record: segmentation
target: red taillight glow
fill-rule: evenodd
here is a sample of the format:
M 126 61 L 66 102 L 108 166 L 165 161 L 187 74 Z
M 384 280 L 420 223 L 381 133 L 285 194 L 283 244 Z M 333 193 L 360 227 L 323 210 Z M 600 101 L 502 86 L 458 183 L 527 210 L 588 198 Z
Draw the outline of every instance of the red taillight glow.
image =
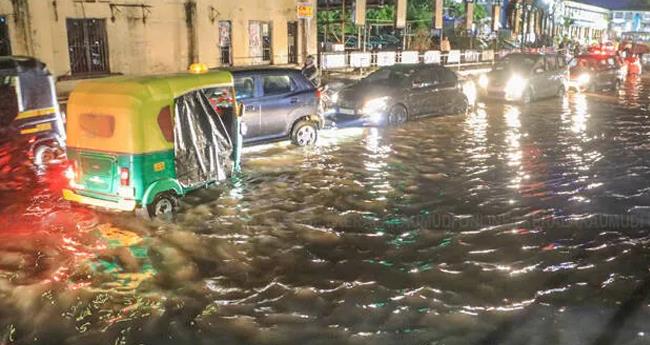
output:
M 120 168 L 120 185 L 123 186 L 128 186 L 130 182 L 130 175 L 129 168 Z
M 315 96 L 317 99 L 321 99 L 321 91 L 318 89 L 317 88 L 315 92 Z

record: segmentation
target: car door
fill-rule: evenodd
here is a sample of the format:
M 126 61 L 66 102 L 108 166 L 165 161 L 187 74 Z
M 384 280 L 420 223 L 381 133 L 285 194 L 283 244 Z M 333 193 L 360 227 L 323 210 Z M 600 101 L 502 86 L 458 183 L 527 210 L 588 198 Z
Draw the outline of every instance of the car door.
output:
M 434 91 L 440 107 L 438 113 L 442 113 L 446 114 L 450 113 L 459 101 L 460 93 L 459 95 L 458 80 L 457 74 L 448 69 L 440 66 L 437 71 L 438 80 L 437 87 Z
M 236 97 L 237 101 L 242 103 L 244 107 L 244 114 L 241 121 L 245 129 L 243 137 L 244 142 L 250 142 L 255 140 L 259 137 L 261 130 L 261 126 L 260 122 L 261 118 L 261 108 L 257 78 L 252 75 L 235 75 L 234 79 L 235 83 Z
M 545 95 L 545 89 L 547 86 L 547 78 L 544 58 L 540 57 L 533 66 L 530 72 L 529 82 L 534 91 L 535 98 L 542 98 L 547 95 Z
M 281 72 L 273 72 L 262 75 L 259 79 L 262 93 L 260 100 L 261 106 L 261 119 L 260 138 L 272 138 L 284 136 L 292 113 L 297 109 L 302 107 L 301 98 L 296 94 L 297 88 L 289 73 Z
M 428 66 L 414 72 L 409 80 L 411 84 L 406 86 L 411 88 L 408 92 L 408 102 L 407 107 L 410 114 L 416 116 L 416 117 L 433 113 L 437 102 L 435 93 L 434 91 L 437 86 L 435 82 L 437 78 L 433 69 Z

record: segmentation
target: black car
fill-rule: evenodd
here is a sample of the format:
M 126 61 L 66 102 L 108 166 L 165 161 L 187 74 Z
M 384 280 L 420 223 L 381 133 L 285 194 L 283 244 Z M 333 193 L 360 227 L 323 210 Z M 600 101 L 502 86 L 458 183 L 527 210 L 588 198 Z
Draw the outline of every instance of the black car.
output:
M 309 80 L 304 77 L 300 70 L 287 68 L 249 68 L 232 70 L 235 82 L 236 96 L 238 101 L 244 104 L 245 110 L 242 121 L 245 128 L 243 135 L 245 145 L 290 139 L 295 145 L 305 146 L 314 144 L 318 137 L 318 131 L 323 127 L 323 121 L 319 106 L 320 102 L 320 93 Z
M 575 57 L 569 64 L 570 68 L 570 77 L 569 84 L 571 88 L 577 91 L 590 91 L 592 92 L 605 89 L 618 89 L 624 80 L 626 71 L 623 70 L 623 63 L 619 62 L 619 58 L 614 55 L 609 55 L 592 53 Z
M 452 71 L 442 66 L 422 64 L 403 64 L 381 68 L 363 79 L 342 89 L 334 97 L 334 120 L 338 123 L 356 123 L 366 125 L 398 125 L 418 117 L 443 114 L 464 113 L 473 101 L 471 87 Z

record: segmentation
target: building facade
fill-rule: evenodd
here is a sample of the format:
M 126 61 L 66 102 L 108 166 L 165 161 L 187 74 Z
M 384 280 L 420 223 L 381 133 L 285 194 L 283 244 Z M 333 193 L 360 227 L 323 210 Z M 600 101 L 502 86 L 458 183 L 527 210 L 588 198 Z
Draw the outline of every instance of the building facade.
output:
M 297 0 L 55 0 L 0 0 L 0 54 L 26 55 L 38 57 L 47 64 L 55 76 L 71 79 L 110 74 L 146 74 L 185 71 L 192 62 L 202 62 L 211 67 L 259 64 L 283 64 L 300 63 L 306 54 L 315 54 L 317 49 L 316 21 L 314 5 L 314 18 L 308 20 L 297 18 Z
M 650 11 L 634 10 L 613 10 L 611 20 L 611 29 L 616 35 L 620 35 L 625 32 L 650 32 Z
M 562 1 L 558 3 L 558 9 L 556 12 L 555 20 L 559 28 L 562 35 L 582 42 L 586 44 L 606 39 L 609 26 L 610 9 L 605 8 L 576 1 Z

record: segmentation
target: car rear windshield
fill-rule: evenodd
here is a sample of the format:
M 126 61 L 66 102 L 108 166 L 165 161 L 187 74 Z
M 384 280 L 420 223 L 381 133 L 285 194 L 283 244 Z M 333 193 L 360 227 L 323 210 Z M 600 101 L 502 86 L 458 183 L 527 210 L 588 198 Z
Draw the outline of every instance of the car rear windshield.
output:
M 113 136 L 115 129 L 115 120 L 114 116 L 110 115 L 90 114 L 81 114 L 79 121 L 80 129 L 87 135 L 92 137 L 109 138 Z
M 16 117 L 19 110 L 18 97 L 16 90 L 16 81 L 15 77 L 8 76 L 4 77 L 0 77 L 0 104 L 2 105 L 0 108 L 0 126 L 5 127 L 12 123 Z
M 505 57 L 497 62 L 494 68 L 496 70 L 514 69 L 523 70 L 530 70 L 535 64 L 539 59 L 539 57 L 526 55 L 512 54 Z

